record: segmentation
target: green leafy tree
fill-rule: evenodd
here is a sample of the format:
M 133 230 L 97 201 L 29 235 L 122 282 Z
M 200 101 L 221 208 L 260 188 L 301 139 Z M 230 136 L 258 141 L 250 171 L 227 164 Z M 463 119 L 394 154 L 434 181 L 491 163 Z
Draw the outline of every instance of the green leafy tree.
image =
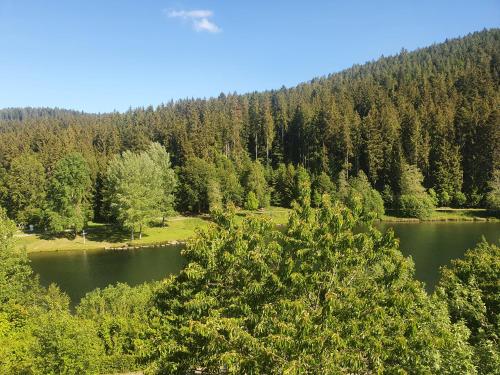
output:
M 208 189 L 209 182 L 217 175 L 214 165 L 200 158 L 189 158 L 179 172 L 180 185 L 179 194 L 181 208 L 190 211 L 199 213 L 202 212 L 206 212 L 209 210 Z
M 101 373 L 118 373 L 139 370 L 144 366 L 139 362 L 143 339 L 148 329 L 148 323 L 146 318 L 148 303 L 156 283 L 146 283 L 132 288 L 126 284 L 120 283 L 102 289 L 97 289 L 90 292 L 82 299 L 76 308 L 76 317 L 86 321 L 92 321 L 96 324 L 97 336 L 104 348 L 105 356 L 102 356 Z
M 23 154 L 12 161 L 10 167 L 7 179 L 7 185 L 9 201 L 8 204 L 10 216 L 19 224 L 38 223 L 42 216 L 43 205 L 46 197 L 45 187 L 46 183 L 45 178 L 45 169 L 39 160 L 33 154 Z
M 467 251 L 463 259 L 454 260 L 451 265 L 443 268 L 441 272 L 441 278 L 436 291 L 437 296 L 447 303 L 452 322 L 464 322 L 471 333 L 469 340 L 475 351 L 474 360 L 480 374 L 496 374 L 500 368 L 500 333 L 499 329 L 500 307 L 500 286 L 499 282 L 500 268 L 500 248 L 494 244 L 489 244 L 483 240 L 473 249 Z
M 36 340 L 32 348 L 34 361 L 33 368 L 35 373 L 44 374 L 99 374 L 101 358 L 104 354 L 103 348 L 98 338 L 95 326 L 91 321 L 75 318 L 67 312 L 61 312 L 57 311 L 44 314 L 40 316 L 36 325 L 33 330 L 33 335 Z
M 0 212 L 0 373 L 5 374 L 66 374 L 99 373 L 98 369 L 103 353 L 100 347 L 96 331 L 90 321 L 78 320 L 69 314 L 69 299 L 56 286 L 50 286 L 47 290 L 41 287 L 37 277 L 31 269 L 26 252 L 15 249 L 13 233 L 15 232 L 15 224 L 6 217 L 3 208 Z
M 296 171 L 295 177 L 294 196 L 295 200 L 301 204 L 305 204 L 310 205 L 311 201 L 311 184 L 310 177 L 307 171 L 303 166 L 299 166 Z
M 160 213 L 159 208 L 161 203 L 165 198 L 164 182 L 162 170 L 149 156 L 147 152 L 143 152 L 139 154 L 127 151 L 122 154 L 112 159 L 108 167 L 107 174 L 107 199 L 114 214 L 120 224 L 131 231 L 131 238 L 133 241 L 135 229 L 139 230 L 139 238 L 142 238 L 142 234 L 143 228 L 150 224 Z
M 493 174 L 493 178 L 489 182 L 488 186 L 489 190 L 486 196 L 486 202 L 488 207 L 493 209 L 500 210 L 500 170 L 496 169 Z
M 330 178 L 325 172 L 323 172 L 317 176 L 313 179 L 312 188 L 312 200 L 315 206 L 318 207 L 321 205 L 323 195 L 327 194 L 333 197 L 336 192 L 335 185 Z
M 226 205 L 231 204 L 231 203 L 239 206 L 243 206 L 243 198 L 244 194 L 243 187 L 241 186 L 237 170 L 234 163 L 230 159 L 226 157 L 222 157 L 216 162 L 218 180 L 219 180 L 223 203 Z
M 216 210 L 221 210 L 223 207 L 223 197 L 222 195 L 220 186 L 217 180 L 211 179 L 208 183 L 207 190 L 207 194 L 209 209 L 210 213 Z
M 384 215 L 384 203 L 381 196 L 371 185 L 366 175 L 363 171 L 359 171 L 358 176 L 349 179 L 349 185 L 350 187 L 348 195 L 345 200 L 349 208 L 354 209 L 360 204 L 362 208 L 362 215 L 365 219 L 380 218 Z
M 295 173 L 296 175 L 295 167 L 291 164 L 286 165 L 281 162 L 276 170 L 273 177 L 273 193 L 272 198 L 273 204 L 278 206 L 285 207 L 290 207 L 292 202 L 294 198 L 295 188 Z
M 391 372 L 457 374 L 475 374 L 471 349 L 467 342 L 468 331 L 463 325 L 450 323 L 445 304 L 428 296 L 421 283 L 413 280 L 413 263 L 402 256 L 392 232 L 382 234 L 372 227 L 363 233 L 356 230 L 360 223 L 358 217 L 349 210 L 336 206 L 316 210 L 300 206 L 292 216 L 284 234 L 264 219 L 247 219 L 239 226 L 232 216 L 219 216 L 217 226 L 203 232 L 191 241 L 184 253 L 189 264 L 180 274 L 166 279 L 154 294 L 150 315 L 153 323 L 146 360 L 152 373 L 183 373 L 200 369 L 215 372 L 223 369 L 230 374 L 325 374 L 349 372 L 366 373 Z
M 259 201 L 257 198 L 256 194 L 252 191 L 250 191 L 247 195 L 247 197 L 245 203 L 245 209 L 253 211 L 257 210 L 259 207 Z
M 259 202 L 259 207 L 265 207 L 269 206 L 270 202 L 270 194 L 268 185 L 267 181 L 265 177 L 265 170 L 260 162 L 256 161 L 257 162 L 251 162 L 248 167 L 245 178 L 245 186 L 248 197 L 248 192 L 254 192 Z
M 175 203 L 175 193 L 177 186 L 177 178 L 173 169 L 172 168 L 170 160 L 170 156 L 164 147 L 158 143 L 155 142 L 150 145 L 146 152 L 147 154 L 156 165 L 160 172 L 161 176 L 162 192 L 163 190 L 162 198 L 159 205 L 159 210 L 162 216 L 162 225 L 164 225 L 166 217 L 170 216 L 175 213 L 174 205 Z
M 47 201 L 47 210 L 45 214 L 47 219 L 47 224 L 51 230 L 58 232 L 68 228 L 73 228 L 75 234 L 83 229 L 91 215 L 90 209 L 91 189 L 91 181 L 88 167 L 86 162 L 82 155 L 78 153 L 73 153 L 67 155 L 57 162 L 49 183 Z
M 400 185 L 400 191 L 401 193 L 398 198 L 398 206 L 400 214 L 404 216 L 425 219 L 430 217 L 435 207 L 434 206 L 433 199 L 426 191 L 422 184 L 423 180 L 423 176 L 416 166 L 407 164 L 404 164 L 402 169 Z

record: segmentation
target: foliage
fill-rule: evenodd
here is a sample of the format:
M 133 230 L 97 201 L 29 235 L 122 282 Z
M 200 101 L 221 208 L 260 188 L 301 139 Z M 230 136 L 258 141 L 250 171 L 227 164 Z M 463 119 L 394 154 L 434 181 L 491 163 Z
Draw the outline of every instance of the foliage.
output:
M 174 193 L 177 187 L 177 178 L 174 171 L 171 166 L 170 157 L 165 148 L 158 143 L 155 142 L 150 145 L 146 152 L 150 158 L 158 168 L 160 172 L 162 189 L 162 197 L 158 207 L 163 217 L 163 223 L 166 217 L 170 216 L 175 213 L 174 207 L 175 201 L 175 197 Z
M 496 169 L 494 172 L 493 177 L 488 183 L 489 189 L 486 198 L 486 202 L 489 208 L 500 210 L 500 170 Z
M 466 252 L 464 258 L 452 261 L 452 265 L 442 268 L 442 276 L 436 291 L 437 296 L 447 303 L 452 322 L 464 322 L 471 332 L 469 342 L 473 345 L 475 352 L 474 360 L 480 374 L 492 374 L 497 372 L 500 367 L 500 288 L 499 280 L 500 270 L 500 248 L 493 244 L 488 244 L 484 240 L 473 249 Z
M 41 315 L 38 319 L 37 323 L 33 328 L 33 335 L 35 343 L 32 349 L 33 361 L 33 369 L 35 373 L 42 374 L 99 374 L 100 361 L 104 353 L 102 346 L 98 339 L 94 324 L 88 320 L 78 319 L 72 316 L 67 312 L 53 312 Z
M 142 234 L 142 229 L 155 219 L 160 212 L 160 207 L 164 204 L 166 199 L 170 199 L 169 194 L 166 194 L 164 172 L 161 168 L 150 156 L 147 152 L 137 153 L 126 151 L 121 156 L 117 156 L 109 163 L 107 174 L 107 186 L 106 195 L 112 210 L 119 222 L 124 228 L 128 228 L 132 234 L 132 241 L 134 238 L 134 232 L 138 227 L 140 239 Z
M 0 372 L 4 374 L 65 374 L 98 373 L 99 364 L 103 354 L 101 347 L 91 321 L 77 319 L 69 314 L 68 297 L 61 293 L 57 287 L 51 286 L 46 290 L 39 285 L 37 276 L 32 271 L 26 254 L 15 250 L 13 241 L 14 224 L 7 219 L 2 209 L 0 215 Z
M 97 336 L 104 348 L 105 354 L 101 371 L 107 373 L 125 372 L 142 368 L 138 361 L 142 347 L 142 340 L 148 328 L 145 317 L 149 299 L 155 284 L 143 284 L 132 288 L 126 284 L 119 283 L 109 286 L 104 289 L 97 289 L 87 294 L 80 302 L 76 309 L 76 317 L 88 321 L 92 321 L 96 324 Z
M 194 212 L 206 212 L 209 210 L 208 191 L 208 186 L 210 182 L 216 174 L 215 167 L 211 164 L 204 160 L 199 158 L 189 158 L 179 172 L 180 186 L 180 196 L 179 198 L 181 210 L 182 209 Z
M 333 196 L 336 192 L 335 185 L 329 176 L 324 172 L 313 178 L 312 187 L 312 201 L 315 207 L 319 207 L 321 204 L 323 195 L 327 194 Z
M 362 373 L 391 372 L 432 373 L 474 373 L 471 350 L 466 342 L 468 331 L 460 324 L 450 324 L 445 303 L 428 296 L 420 283 L 413 280 L 413 263 L 403 257 L 391 232 L 383 234 L 371 227 L 365 232 L 354 231 L 359 224 L 358 216 L 345 208 L 327 205 L 319 210 L 313 210 L 309 207 L 299 207 L 291 217 L 287 230 L 283 234 L 267 220 L 248 219 L 238 226 L 231 216 L 220 216 L 218 225 L 202 233 L 190 242 L 184 254 L 189 263 L 182 272 L 163 281 L 153 297 L 154 305 L 150 313 L 152 327 L 151 340 L 147 361 L 151 361 L 149 371 L 156 373 L 182 373 L 199 368 L 215 372 L 222 367 L 229 373 L 278 374 L 308 374 L 353 372 Z
M 252 162 L 248 165 L 244 180 L 245 189 L 247 193 L 247 197 L 250 192 L 254 193 L 259 203 L 259 207 L 268 207 L 270 203 L 270 194 L 268 185 L 267 181 L 265 177 L 265 172 L 264 168 L 261 163 L 257 161 L 258 162 Z
M 47 203 L 48 207 L 46 212 L 47 224 L 51 230 L 58 232 L 68 228 L 74 229 L 75 233 L 82 230 L 90 216 L 90 196 L 91 182 L 89 172 L 86 161 L 80 153 L 70 153 L 57 162 L 48 186 Z
M 359 204 L 362 208 L 362 216 L 366 219 L 377 218 L 381 218 L 385 212 L 383 199 L 379 193 L 374 189 L 372 187 L 367 177 L 362 170 L 358 175 L 359 176 L 354 177 L 349 180 L 349 191 L 347 196 L 344 200 L 349 208 L 355 210 Z
M 296 169 L 295 180 L 294 199 L 301 204 L 310 205 L 311 201 L 311 186 L 310 177 L 307 171 L 304 167 L 300 166 Z
M 253 211 L 257 210 L 259 207 L 259 202 L 257 198 L 257 197 L 253 191 L 251 191 L 247 194 L 247 198 L 245 202 L 245 209 Z
M 399 212 L 402 216 L 422 219 L 426 219 L 430 217 L 435 207 L 433 198 L 426 192 L 422 184 L 424 179 L 421 173 L 416 166 L 407 164 L 405 164 L 402 169 L 400 184 L 400 191 L 401 193 L 398 198 L 398 208 Z
M 207 197 L 208 201 L 209 211 L 221 210 L 222 208 L 222 201 L 223 199 L 219 183 L 215 180 L 214 179 L 210 179 L 208 183 L 207 190 Z
M 8 208 L 11 214 L 18 224 L 31 224 L 38 223 L 42 216 L 43 205 L 45 201 L 46 192 L 45 169 L 36 156 L 29 154 L 23 154 L 16 158 L 11 163 L 9 173 L 6 179 L 9 199 Z
M 425 219 L 429 218 L 432 214 L 434 207 L 433 203 L 429 196 L 424 194 L 420 195 L 404 194 L 399 197 L 399 212 L 402 216 L 407 217 L 411 217 L 421 219 Z
M 406 163 L 417 167 L 425 177 L 423 185 L 426 189 L 433 188 L 441 205 L 476 207 L 488 203 L 492 208 L 494 174 L 500 164 L 498 125 L 500 119 L 498 65 L 498 47 L 499 29 L 489 29 L 411 52 L 406 51 L 301 84 L 295 87 L 245 94 L 223 94 L 216 98 L 180 100 L 153 107 L 131 109 L 124 113 L 108 113 L 97 115 L 47 108 L 6 109 L 0 115 L 0 196 L 4 205 L 12 199 L 1 175 L 10 174 L 15 159 L 32 155 L 41 163 L 49 182 L 57 163 L 67 155 L 77 152 L 85 158 L 94 194 L 94 218 L 104 218 L 107 208 L 103 197 L 106 186 L 102 183 L 109 161 L 122 151 L 141 152 L 147 150 L 152 142 L 160 143 L 170 155 L 172 163 L 181 173 L 176 207 L 183 211 L 208 212 L 207 186 L 210 179 L 218 180 L 224 205 L 231 202 L 241 207 L 250 189 L 254 191 L 261 207 L 267 206 L 271 198 L 274 205 L 289 207 L 294 199 L 292 169 L 301 164 L 312 177 L 325 173 L 339 185 L 363 171 L 373 187 L 382 193 L 387 185 L 391 189 L 396 207 L 402 166 Z M 265 164 L 264 180 L 249 188 L 249 159 Z M 54 228 L 67 226 L 66 216 L 49 210 L 46 216 Z M 25 220 L 26 212 L 22 204 L 8 207 L 10 217 Z M 313 200 L 318 204 L 321 195 L 313 189 Z M 343 201 L 349 194 L 341 188 L 338 194 Z M 389 194 L 384 194 L 387 206 L 391 203 Z M 161 205 L 167 212 L 171 202 Z
M 229 158 L 225 157 L 221 157 L 216 161 L 217 175 L 221 189 L 223 203 L 226 205 L 230 204 L 230 203 L 241 206 L 243 203 L 243 198 L 244 194 L 243 189 L 240 182 L 238 172 L 234 164 Z
M 280 163 L 277 168 L 274 175 L 273 188 L 273 204 L 278 205 L 284 207 L 290 207 L 293 200 L 294 200 L 295 186 L 295 175 L 296 173 L 295 168 L 292 163 L 287 165 Z

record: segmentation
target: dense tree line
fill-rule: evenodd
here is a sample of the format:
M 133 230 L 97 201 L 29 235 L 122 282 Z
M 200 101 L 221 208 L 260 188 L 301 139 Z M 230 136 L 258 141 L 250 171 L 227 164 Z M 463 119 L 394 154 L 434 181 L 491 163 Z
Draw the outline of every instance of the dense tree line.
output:
M 81 214 L 88 208 L 96 219 L 106 219 L 105 182 L 110 163 L 122 152 L 142 153 L 154 142 L 163 145 L 178 173 L 179 185 L 175 208 L 179 210 L 204 211 L 230 201 L 239 206 L 260 207 L 273 203 L 290 204 L 290 191 L 273 190 L 275 174 L 286 174 L 282 166 L 303 167 L 313 180 L 313 186 L 323 186 L 327 176 L 336 186 L 355 176 L 365 175 L 369 183 L 382 195 L 386 207 L 399 208 L 413 215 L 426 216 L 431 204 L 475 207 L 482 206 L 499 207 L 500 129 L 499 106 L 500 60 L 500 30 L 494 28 L 411 52 L 403 50 L 397 56 L 387 57 L 290 88 L 243 95 L 230 94 L 207 100 L 191 99 L 117 113 L 94 115 L 47 109 L 8 109 L 0 117 L 0 195 L 12 218 L 22 222 L 41 213 L 36 204 L 46 200 L 45 212 L 53 212 L 50 222 L 80 227 L 80 222 L 67 222 L 68 210 L 50 204 L 50 199 L 64 193 L 57 190 L 57 181 L 69 164 L 88 171 L 90 186 L 82 196 L 76 198 Z M 405 174 L 419 179 L 423 188 L 412 191 L 425 203 L 401 190 Z M 85 167 L 75 160 L 61 161 L 78 154 L 85 160 Z
M 320 208 L 312 210 L 305 196 L 300 206 L 296 205 L 285 230 L 279 230 L 266 218 L 235 219 L 234 213 L 214 212 L 214 224 L 191 240 L 184 252 L 188 264 L 181 272 L 160 282 L 131 287 L 121 284 L 90 292 L 81 301 L 74 312 L 70 311 L 68 297 L 55 286 L 43 288 L 30 267 L 27 255 L 14 247 L 15 224 L 0 209 L 0 373 L 5 374 L 101 374 L 142 370 L 149 374 L 187 374 L 202 369 L 209 373 L 244 374 L 392 373 L 491 374 L 498 370 L 500 357 L 498 336 L 500 248 L 483 242 L 442 272 L 442 278 L 434 295 L 428 295 L 420 282 L 415 280 L 412 260 L 402 256 L 393 232 L 382 233 L 369 224 L 366 231 L 357 230 L 364 213 L 358 200 L 352 211 L 325 196 Z

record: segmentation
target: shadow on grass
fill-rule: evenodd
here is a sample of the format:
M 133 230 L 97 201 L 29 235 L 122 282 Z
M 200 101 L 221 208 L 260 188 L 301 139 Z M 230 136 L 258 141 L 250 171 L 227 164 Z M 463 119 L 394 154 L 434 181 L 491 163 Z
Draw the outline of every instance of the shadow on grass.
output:
M 119 227 L 114 225 L 109 224 L 101 225 L 100 226 L 90 227 L 86 230 L 87 232 L 86 239 L 97 242 L 109 242 L 114 243 L 125 242 L 130 240 L 130 232 L 126 231 Z
M 62 232 L 58 233 L 46 232 L 36 233 L 40 239 L 47 240 L 66 239 L 70 240 L 74 240 L 75 236 L 73 231 L 70 231 L 66 232 Z
M 92 225 L 85 229 L 86 233 L 86 238 L 91 241 L 100 242 L 105 242 L 118 243 L 130 240 L 130 232 L 124 230 L 116 226 L 109 224 L 104 224 L 100 225 Z M 53 240 L 62 239 L 73 240 L 76 238 L 73 231 L 66 231 L 62 232 L 39 232 L 35 233 L 40 239 L 47 240 Z M 77 234 L 81 236 L 81 233 Z
M 500 219 L 500 211 L 498 210 L 466 210 L 462 211 L 463 215 L 472 218 L 477 217 L 486 219 L 490 218 L 493 218 Z

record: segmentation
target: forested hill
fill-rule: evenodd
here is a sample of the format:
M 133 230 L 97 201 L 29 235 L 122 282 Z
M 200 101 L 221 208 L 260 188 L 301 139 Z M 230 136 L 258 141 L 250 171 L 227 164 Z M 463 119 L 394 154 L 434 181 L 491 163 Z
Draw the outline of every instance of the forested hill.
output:
M 58 159 L 72 151 L 79 151 L 88 162 L 94 184 L 112 156 L 124 150 L 144 150 L 151 141 L 157 141 L 166 146 L 175 165 L 182 165 L 190 158 L 199 157 L 212 162 L 224 154 L 237 164 L 249 157 L 260 159 L 262 164 L 275 167 L 280 163 L 302 164 L 313 174 L 326 173 L 335 179 L 343 169 L 350 177 L 363 170 L 376 189 L 397 192 L 401 165 L 407 163 L 417 166 L 425 177 L 424 186 L 450 198 L 463 191 L 470 206 L 481 205 L 494 171 L 500 168 L 500 29 L 490 29 L 411 52 L 403 50 L 400 54 L 361 65 L 287 89 L 240 95 L 232 94 L 206 100 L 183 100 L 153 107 L 135 109 L 122 114 L 86 115 L 67 112 L 64 116 L 50 115 L 0 114 L 0 163 L 8 172 L 12 160 L 25 153 L 33 152 L 49 174 Z
M 22 121 L 27 119 L 38 118 L 57 118 L 77 116 L 90 115 L 85 113 L 73 110 L 62 109 L 58 108 L 36 107 L 25 107 L 19 108 L 8 108 L 0 109 L 0 120 L 13 120 Z

